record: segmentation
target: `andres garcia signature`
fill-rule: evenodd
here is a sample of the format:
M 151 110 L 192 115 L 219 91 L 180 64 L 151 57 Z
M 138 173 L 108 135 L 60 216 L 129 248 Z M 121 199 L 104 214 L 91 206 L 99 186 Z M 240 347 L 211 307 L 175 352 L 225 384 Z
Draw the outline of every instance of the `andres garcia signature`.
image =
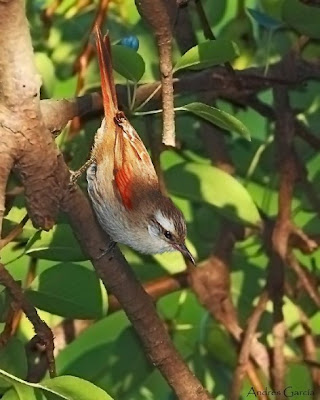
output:
M 285 398 L 295 398 L 300 400 L 305 399 L 312 398 L 313 395 L 314 397 L 314 391 L 311 389 L 297 389 L 292 387 L 294 386 L 288 386 L 284 388 L 282 392 L 280 391 L 275 391 L 266 387 L 263 391 L 257 391 L 252 386 L 245 397 L 254 396 L 256 397 L 260 395 L 273 396 L 278 396 L 282 394 Z

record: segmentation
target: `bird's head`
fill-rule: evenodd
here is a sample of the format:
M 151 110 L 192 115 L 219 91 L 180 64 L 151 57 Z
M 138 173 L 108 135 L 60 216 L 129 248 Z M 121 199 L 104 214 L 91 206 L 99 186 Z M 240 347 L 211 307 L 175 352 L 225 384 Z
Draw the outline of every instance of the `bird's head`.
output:
M 149 217 L 148 220 L 148 231 L 151 239 L 158 248 L 158 252 L 179 251 L 195 265 L 195 260 L 185 244 L 186 234 L 186 224 L 182 213 L 174 205 L 170 199 L 163 197 L 161 202 L 157 202 L 157 207 Z

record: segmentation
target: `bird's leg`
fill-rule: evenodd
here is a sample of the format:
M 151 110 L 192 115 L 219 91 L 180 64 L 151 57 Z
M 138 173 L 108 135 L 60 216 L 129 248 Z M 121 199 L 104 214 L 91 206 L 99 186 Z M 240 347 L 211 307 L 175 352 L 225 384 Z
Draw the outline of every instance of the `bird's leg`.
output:
M 76 171 L 71 171 L 70 182 L 70 186 L 73 186 L 85 170 L 91 165 L 95 162 L 95 159 L 92 155 L 89 160 L 88 160 Z
M 111 241 L 107 247 L 108 248 L 102 249 L 101 250 L 102 252 L 101 253 L 96 259 L 96 260 L 100 260 L 102 257 L 106 255 L 113 250 L 117 243 L 115 241 Z

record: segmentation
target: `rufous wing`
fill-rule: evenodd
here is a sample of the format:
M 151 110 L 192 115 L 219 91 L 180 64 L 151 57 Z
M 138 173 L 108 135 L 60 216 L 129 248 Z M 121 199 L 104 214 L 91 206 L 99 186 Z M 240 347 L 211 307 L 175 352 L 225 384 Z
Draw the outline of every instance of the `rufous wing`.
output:
M 122 167 L 118 170 L 115 170 L 115 183 L 123 204 L 127 209 L 132 209 L 133 205 L 133 190 L 134 179 L 132 166 L 128 163 L 124 163 Z
M 140 194 L 139 189 L 147 187 L 153 188 L 158 186 L 158 179 L 149 155 L 142 141 L 134 129 L 123 115 L 118 121 L 118 127 L 116 131 L 116 135 L 114 153 L 115 183 L 124 205 L 128 209 L 132 209 L 134 206 L 136 198 Z

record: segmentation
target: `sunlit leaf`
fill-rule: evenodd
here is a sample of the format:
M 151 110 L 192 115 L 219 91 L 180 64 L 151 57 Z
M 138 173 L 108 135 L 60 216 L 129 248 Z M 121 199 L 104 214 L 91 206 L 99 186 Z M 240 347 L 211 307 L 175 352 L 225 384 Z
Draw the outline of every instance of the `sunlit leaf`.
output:
M 248 140 L 250 140 L 250 133 L 247 127 L 239 120 L 230 114 L 226 112 L 210 106 L 203 103 L 198 102 L 194 102 L 183 106 L 178 108 L 177 110 L 182 110 L 190 112 L 200 117 L 223 129 L 230 131 L 235 131 Z
M 0 380 L 8 383 L 16 388 L 20 387 L 22 385 L 31 388 L 39 389 L 45 392 L 58 396 L 58 398 L 66 400 L 90 400 L 94 399 L 105 400 L 113 400 L 108 394 L 101 389 L 90 382 L 84 380 L 73 376 L 62 376 L 43 381 L 41 384 L 31 383 L 18 378 L 1 369 L 0 370 Z
M 235 221 L 241 221 L 246 224 L 260 226 L 260 216 L 256 206 L 246 189 L 242 186 L 240 182 L 227 173 L 210 165 L 191 163 L 181 163 L 169 169 L 165 175 L 167 184 L 170 192 L 176 195 L 187 198 L 200 203 L 205 202 L 215 206 L 220 213 L 229 218 Z
M 199 69 L 204 69 L 212 66 L 222 64 L 231 61 L 239 55 L 238 49 L 235 43 L 231 41 L 222 39 L 217 39 L 219 40 L 208 41 L 200 44 L 192 48 L 185 53 L 180 58 L 177 62 L 174 68 L 174 72 L 184 68 Z
M 61 398 L 69 400 L 90 400 L 94 399 L 105 400 L 113 400 L 108 394 L 101 389 L 90 382 L 84 380 L 77 377 L 71 376 L 62 376 L 44 381 L 41 385 L 44 389 L 50 392 L 58 394 Z
M 45 90 L 48 97 L 52 96 L 54 89 L 56 78 L 54 65 L 52 61 L 48 56 L 47 54 L 43 53 L 35 53 L 35 60 L 36 66 L 41 76 L 43 82 L 43 86 Z

